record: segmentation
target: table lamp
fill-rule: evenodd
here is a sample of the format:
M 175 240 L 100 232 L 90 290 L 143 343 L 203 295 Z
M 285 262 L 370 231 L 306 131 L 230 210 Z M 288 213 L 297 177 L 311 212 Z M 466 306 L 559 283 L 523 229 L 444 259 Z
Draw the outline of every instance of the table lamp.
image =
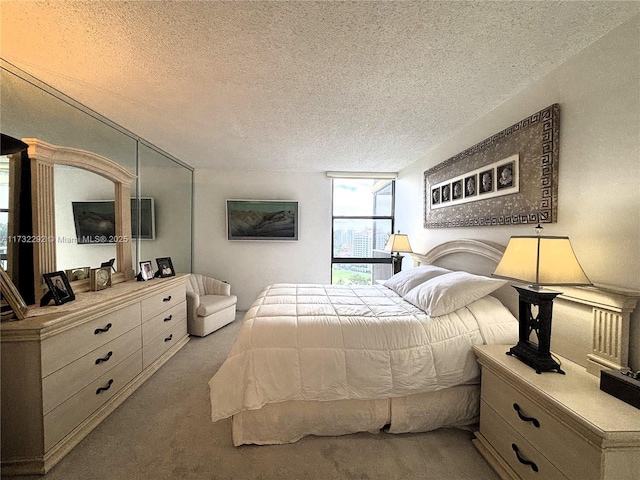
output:
M 562 292 L 543 288 L 542 285 L 588 285 L 592 284 L 583 271 L 576 257 L 568 237 L 550 236 L 512 236 L 493 275 L 499 278 L 522 281 L 531 284 L 527 287 L 513 286 L 519 292 L 519 342 L 506 353 L 514 356 L 540 373 L 544 371 L 555 371 L 564 374 L 558 362 L 552 358 L 550 350 L 553 299 Z M 537 337 L 537 344 L 529 338 L 534 330 Z M 537 306 L 537 316 L 533 312 L 533 306 Z M 535 230 L 539 232 L 543 229 L 538 225 Z
M 390 252 L 395 252 L 395 255 L 391 255 L 394 275 L 400 272 L 402 267 L 402 257 L 399 252 L 406 253 L 412 253 L 412 251 L 407 234 L 400 234 L 399 230 L 398 234 L 391 234 L 384 250 Z

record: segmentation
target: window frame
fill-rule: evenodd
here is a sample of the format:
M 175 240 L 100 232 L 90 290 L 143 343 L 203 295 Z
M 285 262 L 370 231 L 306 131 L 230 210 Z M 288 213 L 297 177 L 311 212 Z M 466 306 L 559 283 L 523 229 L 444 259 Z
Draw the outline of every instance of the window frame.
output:
M 336 180 L 347 180 L 352 177 L 336 177 L 332 178 L 332 212 L 331 249 L 331 277 L 333 282 L 333 264 L 392 264 L 391 251 L 387 257 L 335 257 L 335 225 L 337 220 L 390 220 L 391 226 L 391 233 L 393 233 L 395 228 L 395 187 L 396 183 L 395 178 L 379 178 L 373 175 L 369 178 L 373 180 L 388 180 L 389 183 L 383 186 L 380 190 L 387 187 L 390 183 L 391 191 L 391 198 L 390 215 L 335 215 L 334 201 L 335 183 Z M 374 250 L 380 251 L 379 248 Z

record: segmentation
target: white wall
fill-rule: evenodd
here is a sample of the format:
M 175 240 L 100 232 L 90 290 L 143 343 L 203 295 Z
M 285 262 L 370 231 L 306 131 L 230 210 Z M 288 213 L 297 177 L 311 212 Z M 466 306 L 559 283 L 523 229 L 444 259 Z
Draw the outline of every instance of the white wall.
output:
M 459 238 L 473 238 L 489 240 L 505 245 L 511 235 L 534 234 L 531 226 L 423 229 L 423 175 L 424 171 L 530 115 L 554 103 L 560 103 L 560 137 L 558 211 L 558 223 L 545 225 L 545 235 L 569 235 L 582 267 L 593 282 L 640 290 L 640 47 L 640 16 L 636 16 L 571 59 L 566 63 L 430 152 L 400 173 L 397 189 L 397 226 L 403 231 L 409 233 L 414 251 L 423 252 L 444 241 Z M 636 308 L 632 337 L 632 365 L 640 369 L 640 314 Z
M 331 181 L 322 173 L 302 173 L 217 171 L 208 169 L 197 169 L 195 173 L 194 198 L 194 264 L 193 271 L 227 281 L 231 284 L 233 294 L 238 295 L 238 310 L 246 310 L 264 286 L 275 283 L 331 283 Z M 226 231 L 226 199 L 293 200 L 299 201 L 299 240 L 279 242 L 261 241 L 228 241 Z

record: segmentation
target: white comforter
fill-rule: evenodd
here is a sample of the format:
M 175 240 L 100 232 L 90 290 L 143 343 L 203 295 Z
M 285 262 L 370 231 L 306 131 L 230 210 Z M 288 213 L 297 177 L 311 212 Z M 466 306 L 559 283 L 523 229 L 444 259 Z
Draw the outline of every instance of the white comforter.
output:
M 437 390 L 469 382 L 480 374 L 471 346 L 475 344 L 512 343 L 517 340 L 517 322 L 508 310 L 495 298 L 488 296 L 450 314 L 438 317 L 430 317 L 384 286 L 343 286 L 300 284 L 277 284 L 265 288 L 254 302 L 246 315 L 238 337 L 227 359 L 209 383 L 213 422 L 245 410 L 260 409 L 264 404 L 292 400 L 315 400 L 368 399 L 396 397 Z

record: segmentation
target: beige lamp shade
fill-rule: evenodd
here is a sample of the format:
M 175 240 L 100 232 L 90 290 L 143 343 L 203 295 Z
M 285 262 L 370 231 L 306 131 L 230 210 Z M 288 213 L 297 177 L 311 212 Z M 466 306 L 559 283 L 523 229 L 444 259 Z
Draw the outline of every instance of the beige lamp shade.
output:
M 398 233 L 399 234 L 392 234 L 389 239 L 384 249 L 385 251 L 394 252 L 402 252 L 413 253 L 410 245 L 409 240 L 407 235 Z
M 542 285 L 591 285 L 590 281 L 584 272 L 576 257 L 568 237 L 534 236 L 515 236 L 510 238 L 509 242 L 493 276 L 501 278 L 517 280 L 530 284 L 535 287 Z

